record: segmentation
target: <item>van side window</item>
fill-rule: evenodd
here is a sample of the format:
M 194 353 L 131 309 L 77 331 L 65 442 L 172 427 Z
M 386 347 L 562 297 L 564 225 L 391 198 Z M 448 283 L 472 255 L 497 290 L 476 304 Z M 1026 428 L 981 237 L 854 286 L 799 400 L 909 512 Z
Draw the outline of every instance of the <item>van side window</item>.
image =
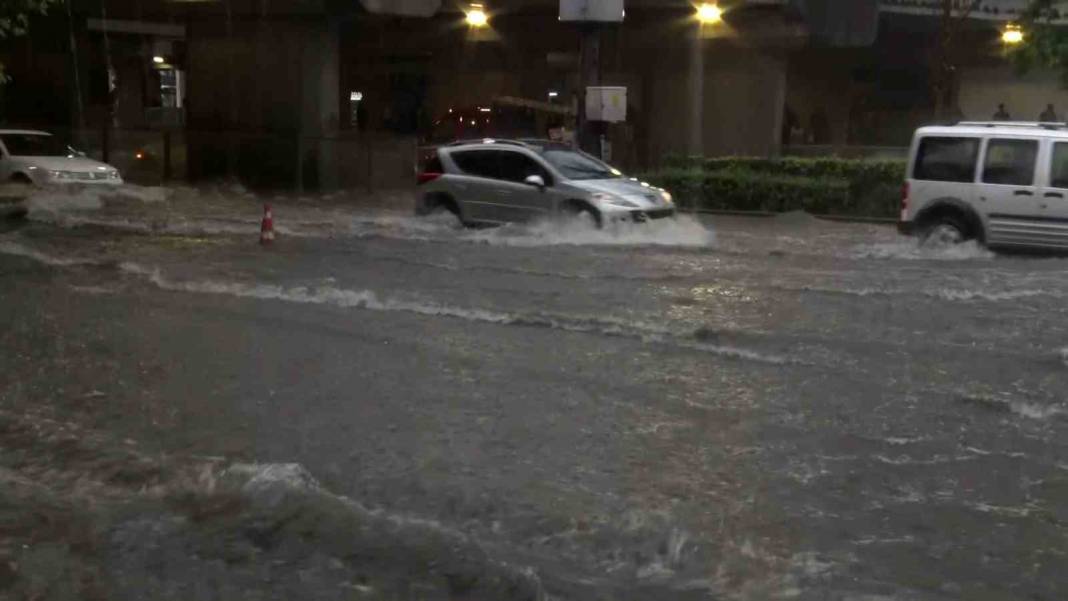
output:
M 919 180 L 958 182 L 973 182 L 979 145 L 979 140 L 975 138 L 929 137 L 921 140 L 913 171 L 913 178 Z
M 988 144 L 982 179 L 983 183 L 1028 186 L 1033 185 L 1035 165 L 1038 149 L 1038 140 L 1000 139 L 990 139 Z
M 1050 170 L 1050 187 L 1063 188 L 1068 189 L 1068 143 L 1059 142 L 1054 144 Z

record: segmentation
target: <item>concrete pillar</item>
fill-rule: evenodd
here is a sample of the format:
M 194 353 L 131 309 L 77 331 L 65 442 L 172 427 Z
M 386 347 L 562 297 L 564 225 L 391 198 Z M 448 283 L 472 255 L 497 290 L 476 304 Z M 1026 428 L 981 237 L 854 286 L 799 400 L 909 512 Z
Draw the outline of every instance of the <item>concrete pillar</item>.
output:
M 782 155 L 782 132 L 785 116 L 785 108 L 787 89 L 788 61 L 784 59 L 775 60 L 771 78 L 773 83 L 770 92 L 770 96 L 772 100 L 771 106 L 772 130 L 768 155 L 775 157 Z
M 339 118 L 339 44 L 337 24 L 325 17 L 317 19 L 264 16 L 257 19 L 235 19 L 232 32 L 217 20 L 192 23 L 188 48 L 189 78 L 188 130 L 191 138 L 189 162 L 191 175 L 207 178 L 223 177 L 222 158 L 226 152 L 224 132 L 238 131 L 234 174 L 251 185 L 294 187 L 301 176 L 309 187 L 329 189 L 337 186 L 336 136 Z M 228 90 L 234 90 L 236 106 L 231 106 Z M 304 144 L 297 144 L 297 137 L 305 138 Z
M 311 33 L 309 43 L 305 45 L 303 75 L 301 83 L 303 110 L 302 128 L 305 136 L 313 139 L 306 146 L 314 149 L 317 166 L 318 189 L 323 190 L 333 190 L 338 187 L 337 134 L 340 126 L 339 53 L 338 27 L 336 23 L 328 21 L 317 25 Z

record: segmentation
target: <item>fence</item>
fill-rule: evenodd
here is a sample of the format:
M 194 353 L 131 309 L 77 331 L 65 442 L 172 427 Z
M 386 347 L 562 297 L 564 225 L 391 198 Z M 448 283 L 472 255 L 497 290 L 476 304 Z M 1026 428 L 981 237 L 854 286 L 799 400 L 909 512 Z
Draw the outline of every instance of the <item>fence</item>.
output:
M 51 129 L 52 133 L 69 140 L 89 157 L 109 163 L 119 169 L 127 181 L 144 185 L 234 178 L 253 188 L 288 190 L 301 192 L 360 188 L 370 191 L 411 187 L 414 183 L 418 154 L 416 138 L 382 134 L 362 134 L 329 136 L 305 136 L 258 132 L 178 130 L 141 130 L 101 128 L 81 130 Z

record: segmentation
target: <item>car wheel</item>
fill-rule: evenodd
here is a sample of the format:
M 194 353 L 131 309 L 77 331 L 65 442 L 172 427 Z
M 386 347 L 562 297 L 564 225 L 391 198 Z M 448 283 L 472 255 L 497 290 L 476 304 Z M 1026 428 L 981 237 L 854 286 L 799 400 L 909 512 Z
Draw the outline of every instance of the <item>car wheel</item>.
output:
M 442 199 L 435 202 L 424 214 L 426 217 L 438 217 L 447 214 L 452 215 L 457 221 L 459 225 L 464 226 L 468 225 L 464 221 L 456 204 L 450 199 Z
M 33 181 L 29 177 L 24 174 L 20 173 L 16 173 L 11 177 L 10 181 L 13 183 L 27 185 L 32 185 Z
M 588 226 L 592 229 L 600 229 L 602 226 L 602 218 L 598 211 L 587 205 L 575 203 L 567 206 L 565 210 L 565 214 L 569 222 L 576 223 L 580 223 Z
M 958 217 L 948 215 L 937 218 L 925 230 L 922 241 L 925 246 L 936 247 L 952 246 L 966 241 L 972 238 L 968 227 Z

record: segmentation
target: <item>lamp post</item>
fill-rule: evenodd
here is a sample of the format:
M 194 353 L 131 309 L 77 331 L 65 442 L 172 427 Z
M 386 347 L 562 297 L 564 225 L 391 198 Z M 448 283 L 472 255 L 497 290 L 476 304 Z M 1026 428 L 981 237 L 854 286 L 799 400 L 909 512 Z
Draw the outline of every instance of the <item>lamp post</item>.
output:
M 705 76 L 704 45 L 705 29 L 713 27 L 722 22 L 723 10 L 715 3 L 704 2 L 694 5 L 694 18 L 695 22 L 693 36 L 691 41 L 690 72 L 689 80 L 690 88 L 690 109 L 688 151 L 689 155 L 700 156 L 704 151 L 704 129 L 703 120 Z
M 714 24 L 721 21 L 723 12 L 721 8 L 715 3 L 707 3 L 696 4 L 697 18 L 702 25 L 707 24 Z
M 468 25 L 474 28 L 481 28 L 488 25 L 488 16 L 482 4 L 475 3 L 470 5 L 465 14 L 465 19 Z
M 1023 32 L 1019 25 L 1009 23 L 1001 34 L 1001 39 L 1003 43 L 1010 46 L 1017 45 L 1023 42 L 1025 37 Z

